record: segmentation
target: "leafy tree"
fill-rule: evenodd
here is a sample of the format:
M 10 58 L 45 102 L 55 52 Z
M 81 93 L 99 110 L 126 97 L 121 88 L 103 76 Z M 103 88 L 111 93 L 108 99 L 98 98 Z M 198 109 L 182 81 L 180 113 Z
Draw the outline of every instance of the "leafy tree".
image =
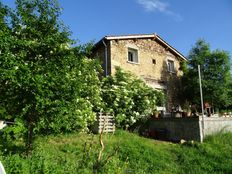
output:
M 189 59 L 188 65 L 188 69 L 184 73 L 183 82 L 185 94 L 186 98 L 193 103 L 200 105 L 199 83 L 198 80 L 198 65 L 201 65 L 202 81 L 202 86 L 204 98 L 204 102 L 208 102 L 213 106 L 217 108 L 223 108 L 227 107 L 231 105 L 232 97 L 231 92 L 232 88 L 230 87 L 232 82 L 231 73 L 231 69 L 230 56 L 228 52 L 219 50 L 211 51 L 209 45 L 203 40 L 198 40 L 195 45 L 190 52 L 188 57 Z
M 127 72 L 125 72 L 118 67 L 114 76 L 110 76 L 103 79 L 102 92 L 102 97 L 104 104 L 104 111 L 106 111 L 114 113 L 118 127 L 126 128 L 132 126 L 137 122 L 147 118 L 149 116 L 156 110 L 156 106 L 164 102 L 164 94 L 148 86 L 141 80 L 137 78 L 131 74 Z
M 73 42 L 69 37 L 70 34 L 63 24 L 59 21 L 60 9 L 55 0 L 16 0 L 16 8 L 15 12 L 7 13 L 7 9 L 1 3 L 0 10 L 0 25 L 6 26 L 0 28 L 0 94 L 0 116 L 4 119 L 15 121 L 15 125 L 5 130 L 11 129 L 13 133 L 18 132 L 22 133 L 27 132 L 24 136 L 26 137 L 28 146 L 32 144 L 33 133 L 46 133 L 87 129 L 88 124 L 95 120 L 95 111 L 100 110 L 100 82 L 98 78 L 98 70 L 100 67 L 99 63 L 86 57 L 88 48 L 83 46 L 74 48 L 70 48 Z M 20 127 L 22 131 L 15 131 Z

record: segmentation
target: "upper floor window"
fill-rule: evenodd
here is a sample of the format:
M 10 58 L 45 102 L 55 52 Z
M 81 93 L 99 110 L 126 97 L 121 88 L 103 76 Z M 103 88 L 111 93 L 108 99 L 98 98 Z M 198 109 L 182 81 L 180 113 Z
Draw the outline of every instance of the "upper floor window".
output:
M 154 65 L 156 64 L 156 59 L 152 59 L 153 66 Z
M 138 63 L 138 50 L 130 48 L 128 48 L 128 60 L 129 62 Z
M 172 60 L 168 60 L 167 63 L 167 67 L 169 72 L 175 72 L 174 61 Z

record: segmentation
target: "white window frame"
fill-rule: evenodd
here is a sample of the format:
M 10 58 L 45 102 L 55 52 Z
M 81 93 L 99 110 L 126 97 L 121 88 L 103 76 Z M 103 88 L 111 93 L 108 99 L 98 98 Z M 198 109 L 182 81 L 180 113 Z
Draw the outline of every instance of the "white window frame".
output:
M 129 47 L 128 46 L 127 53 L 127 62 L 137 64 L 139 64 L 138 55 L 138 49 L 133 48 Z M 133 57 L 131 59 L 129 56 L 129 55 Z

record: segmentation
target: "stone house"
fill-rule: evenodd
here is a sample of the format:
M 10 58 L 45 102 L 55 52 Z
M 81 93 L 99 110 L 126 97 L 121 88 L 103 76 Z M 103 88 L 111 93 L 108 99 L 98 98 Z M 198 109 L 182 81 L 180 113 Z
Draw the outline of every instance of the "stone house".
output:
M 141 78 L 150 86 L 154 88 L 159 90 L 163 90 L 167 97 L 167 102 L 165 107 L 168 112 L 170 112 L 172 108 L 180 104 L 181 94 L 181 87 L 180 76 L 183 74 L 181 70 L 181 62 L 188 60 L 179 52 L 165 41 L 157 34 L 140 34 L 138 35 L 130 35 L 110 36 L 106 36 L 96 43 L 93 49 L 93 54 L 101 60 L 105 76 L 109 75 L 113 75 L 117 66 L 121 67 L 123 69 L 132 73 Z

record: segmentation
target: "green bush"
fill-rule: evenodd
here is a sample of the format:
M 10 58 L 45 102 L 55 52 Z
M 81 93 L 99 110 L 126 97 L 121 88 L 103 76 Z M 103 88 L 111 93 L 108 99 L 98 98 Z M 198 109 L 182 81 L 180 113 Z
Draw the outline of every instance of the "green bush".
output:
M 151 114 L 156 110 L 156 105 L 161 105 L 164 101 L 164 95 L 160 92 L 151 88 L 142 80 L 137 78 L 128 72 L 124 72 L 121 68 L 117 68 L 114 76 L 110 76 L 103 79 L 102 90 L 102 97 L 104 104 L 104 111 L 110 112 L 114 114 L 117 122 L 118 127 L 126 128 L 131 126 L 137 122 L 147 118 Z

